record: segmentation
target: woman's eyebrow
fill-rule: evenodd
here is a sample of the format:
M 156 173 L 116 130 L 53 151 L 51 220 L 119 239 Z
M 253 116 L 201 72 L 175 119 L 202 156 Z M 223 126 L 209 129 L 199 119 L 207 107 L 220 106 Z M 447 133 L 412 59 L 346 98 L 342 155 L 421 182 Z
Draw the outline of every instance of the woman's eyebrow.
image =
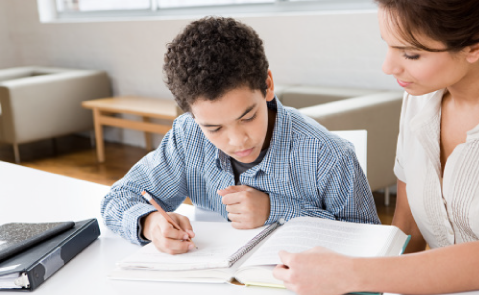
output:
M 389 46 L 392 48 L 403 50 L 418 50 L 418 48 L 413 46 Z M 380 36 L 383 41 L 385 41 L 383 37 L 381 36 L 383 35 Z

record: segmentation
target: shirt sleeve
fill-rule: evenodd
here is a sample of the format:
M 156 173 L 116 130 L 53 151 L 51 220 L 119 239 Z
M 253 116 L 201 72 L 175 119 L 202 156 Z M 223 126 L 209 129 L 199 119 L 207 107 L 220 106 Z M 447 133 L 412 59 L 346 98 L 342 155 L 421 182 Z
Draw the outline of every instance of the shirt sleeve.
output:
M 399 132 L 397 144 L 396 155 L 394 167 L 394 172 L 397 178 L 403 182 L 406 183 L 406 179 L 403 167 L 403 149 L 404 141 L 405 132 L 404 134 L 405 126 L 404 128 L 405 120 L 406 122 L 405 117 L 408 93 L 406 91 L 403 98 L 402 108 L 401 111 Z
M 126 175 L 112 186 L 111 190 L 103 199 L 101 205 L 101 213 L 107 227 L 124 238 L 134 243 L 143 245 L 149 242 L 142 238 L 140 219 L 157 210 L 140 195 L 143 190 L 147 191 L 165 211 L 169 212 L 173 211 L 183 202 L 187 195 L 187 184 L 185 174 L 184 150 L 182 136 L 182 130 L 175 121 L 172 129 L 164 137 L 159 147 L 136 163 Z

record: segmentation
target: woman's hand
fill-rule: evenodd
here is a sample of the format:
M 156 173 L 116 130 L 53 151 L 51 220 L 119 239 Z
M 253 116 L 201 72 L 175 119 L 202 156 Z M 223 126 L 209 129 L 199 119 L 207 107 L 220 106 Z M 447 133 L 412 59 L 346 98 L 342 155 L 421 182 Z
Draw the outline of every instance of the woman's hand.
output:
M 284 251 L 280 251 L 279 255 L 284 265 L 279 265 L 274 269 L 273 274 L 276 278 L 282 280 L 287 288 L 301 295 L 312 294 L 344 294 L 350 292 L 362 290 L 354 290 L 352 282 L 353 278 L 353 258 L 341 255 L 321 247 L 316 247 L 307 251 L 299 253 L 291 253 Z

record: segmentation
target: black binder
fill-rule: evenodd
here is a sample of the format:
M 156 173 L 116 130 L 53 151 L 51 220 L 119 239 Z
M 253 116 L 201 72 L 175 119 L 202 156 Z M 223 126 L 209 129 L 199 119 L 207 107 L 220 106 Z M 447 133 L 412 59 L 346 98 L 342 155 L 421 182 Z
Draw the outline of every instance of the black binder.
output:
M 39 243 L 52 237 L 73 227 L 75 223 L 70 221 L 68 222 L 42 223 L 11 223 L 0 225 L 0 262 L 7 259 Z
M 0 262 L 0 291 L 32 291 L 42 284 L 46 280 L 79 253 L 99 237 L 100 233 L 98 222 L 95 218 L 74 223 L 74 227 L 32 247 L 4 261 Z

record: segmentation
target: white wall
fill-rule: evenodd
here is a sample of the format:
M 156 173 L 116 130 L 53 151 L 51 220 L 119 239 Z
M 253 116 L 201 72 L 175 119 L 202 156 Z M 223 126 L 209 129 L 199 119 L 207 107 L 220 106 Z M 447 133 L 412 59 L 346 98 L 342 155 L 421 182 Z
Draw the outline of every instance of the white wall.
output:
M 65 67 L 101 69 L 106 70 L 112 78 L 115 96 L 131 94 L 154 97 L 173 98 L 164 84 L 161 68 L 166 45 L 191 19 L 62 23 L 51 23 L 43 24 L 39 22 L 36 0 L 0 0 L 0 67 L 11 66 L 10 59 L 15 56 L 15 65 L 43 65 Z M 275 82 L 282 84 L 310 84 L 334 86 L 380 89 L 399 89 L 394 80 L 381 72 L 382 59 L 385 55 L 386 45 L 380 38 L 375 10 L 356 13 L 348 12 L 298 14 L 294 15 L 238 17 L 244 22 L 252 26 L 263 39 Z M 134 145 L 143 145 L 143 135 L 133 131 L 110 131 L 106 136 L 111 140 L 117 140 Z M 18 53 L 13 56 L 11 46 L 1 41 L 14 37 L 14 50 Z M 7 14 L 10 18 L 3 18 L 1 14 Z M 9 19 L 5 27 L 5 19 Z
M 8 11 L 9 3 L 6 1 L 0 0 L 0 68 L 5 68 L 13 66 L 19 63 L 17 57 L 15 54 L 15 47 L 13 43 L 13 39 L 10 31 Z

